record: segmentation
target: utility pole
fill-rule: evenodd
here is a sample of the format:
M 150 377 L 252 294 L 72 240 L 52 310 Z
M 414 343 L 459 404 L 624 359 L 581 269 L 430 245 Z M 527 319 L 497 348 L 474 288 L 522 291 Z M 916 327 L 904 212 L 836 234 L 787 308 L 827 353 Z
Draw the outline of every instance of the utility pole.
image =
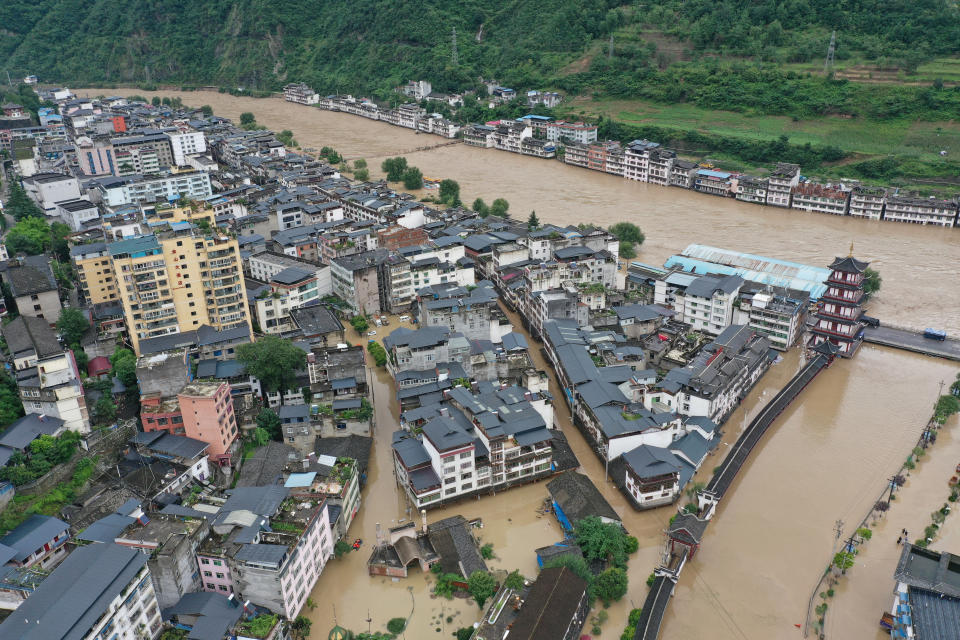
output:
M 456 30 L 453 26 L 452 33 L 452 64 L 454 67 L 458 67 L 458 52 L 457 45 Z
M 824 74 L 827 75 L 832 72 L 834 64 L 835 47 L 836 37 L 836 29 L 832 32 L 824 67 Z

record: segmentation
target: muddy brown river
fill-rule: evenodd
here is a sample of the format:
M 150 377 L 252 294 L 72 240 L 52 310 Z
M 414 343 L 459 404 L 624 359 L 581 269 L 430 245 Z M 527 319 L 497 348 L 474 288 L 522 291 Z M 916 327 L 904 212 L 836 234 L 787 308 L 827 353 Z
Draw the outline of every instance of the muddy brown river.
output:
M 952 381 L 958 364 L 865 344 L 853 361 L 840 361 L 821 374 L 771 428 L 719 508 L 697 556 L 684 570 L 660 635 L 667 640 L 799 638 L 809 595 L 831 555 L 834 521 L 842 518 L 850 528 L 860 520 L 918 437 L 943 380 Z M 404 155 L 427 176 L 458 180 L 463 200 L 507 198 L 512 215 L 524 218 L 534 209 L 541 221 L 561 224 L 635 222 L 648 234 L 637 260 L 658 264 L 690 243 L 706 244 L 819 265 L 845 253 L 853 240 L 857 257 L 870 260 L 883 276 L 883 289 L 869 311 L 885 322 L 914 327 L 936 326 L 960 333 L 960 302 L 955 271 L 960 262 L 960 230 L 864 221 L 755 206 L 678 189 L 636 183 L 547 160 L 458 145 L 420 152 L 410 150 L 444 140 L 345 114 L 326 112 L 276 99 L 239 98 L 212 92 L 135 92 L 143 95 L 178 96 L 191 105 L 211 104 L 216 114 L 238 120 L 240 112 L 252 111 L 260 123 L 275 130 L 290 129 L 303 147 L 332 146 L 349 158 L 366 157 L 376 178 L 382 157 Z M 377 427 L 364 503 L 349 536 L 364 538 L 364 549 L 329 563 L 314 590 L 313 637 L 324 638 L 335 621 L 355 631 L 384 630 L 389 618 L 411 616 L 406 639 L 449 638 L 456 628 L 473 624 L 479 611 L 473 601 L 432 599 L 428 579 L 414 569 L 406 580 L 367 577 L 366 564 L 377 521 L 387 528 L 413 516 L 393 478 L 389 436 L 398 423 L 392 385 L 385 371 L 373 371 Z M 928 460 L 918 466 L 859 565 L 837 595 L 826 627 L 830 638 L 876 638 L 880 612 L 890 605 L 896 550 L 889 531 L 919 530 L 945 495 L 944 471 L 960 460 L 960 437 L 945 433 Z M 536 512 L 547 495 L 543 482 L 428 513 L 431 520 L 455 514 L 483 518 L 482 542 L 494 544 L 493 568 L 518 569 L 528 577 L 536 574 L 535 548 L 559 540 L 561 530 L 553 518 Z M 574 428 L 562 403 L 556 416 L 587 473 L 611 501 L 642 546 L 630 562 L 630 590 L 625 600 L 612 606 L 602 637 L 619 637 L 629 609 L 644 603 L 646 578 L 660 557 L 669 507 L 637 514 L 604 479 L 604 469 Z M 748 421 L 801 366 L 793 351 L 769 371 L 726 425 L 721 445 L 696 479 L 704 481 Z M 947 519 L 941 544 L 960 543 L 959 525 Z M 80 94 L 105 95 L 130 92 L 91 89 Z M 531 350 L 540 368 L 547 368 L 535 349 Z

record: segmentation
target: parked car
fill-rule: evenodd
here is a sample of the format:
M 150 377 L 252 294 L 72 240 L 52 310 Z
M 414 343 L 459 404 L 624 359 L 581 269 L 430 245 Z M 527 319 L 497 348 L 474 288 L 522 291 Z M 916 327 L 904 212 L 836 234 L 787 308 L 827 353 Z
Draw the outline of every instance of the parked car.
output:
M 880 320 L 876 318 L 862 314 L 861 319 L 862 321 L 869 326 L 874 327 L 880 327 Z
M 946 339 L 947 335 L 945 331 L 931 328 L 926 328 L 923 334 L 923 338 L 932 339 L 940 341 L 944 341 Z
M 404 315 L 399 317 L 399 321 L 404 322 L 406 322 L 410 320 L 410 316 L 408 315 Z
M 377 334 L 378 333 L 374 330 L 372 330 L 367 333 L 368 336 L 376 336 Z

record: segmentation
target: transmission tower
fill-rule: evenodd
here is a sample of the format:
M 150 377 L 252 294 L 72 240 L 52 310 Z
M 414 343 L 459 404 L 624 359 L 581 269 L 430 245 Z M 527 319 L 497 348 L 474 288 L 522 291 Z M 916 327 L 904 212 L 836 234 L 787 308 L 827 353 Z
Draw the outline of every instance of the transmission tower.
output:
M 458 66 L 458 56 L 457 43 L 456 30 L 453 26 L 452 35 L 452 63 L 454 67 Z
M 834 64 L 835 45 L 836 39 L 836 33 L 835 29 L 832 33 L 824 66 L 824 74 L 826 75 L 832 72 Z

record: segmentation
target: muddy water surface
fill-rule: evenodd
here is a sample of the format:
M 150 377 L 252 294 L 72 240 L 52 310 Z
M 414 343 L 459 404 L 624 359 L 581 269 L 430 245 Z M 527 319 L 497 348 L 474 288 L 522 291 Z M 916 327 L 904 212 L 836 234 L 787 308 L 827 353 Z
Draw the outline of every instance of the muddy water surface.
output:
M 797 638 L 810 592 L 831 555 L 833 523 L 840 517 L 851 526 L 865 514 L 889 475 L 896 470 L 919 433 L 942 380 L 953 380 L 957 365 L 891 350 L 865 346 L 853 361 L 841 361 L 820 375 L 776 423 L 727 495 L 707 533 L 702 550 L 684 571 L 660 636 L 669 640 L 700 638 Z M 844 253 L 853 239 L 857 256 L 873 261 L 884 277 L 883 290 L 870 311 L 887 322 L 917 327 L 936 326 L 960 332 L 960 297 L 948 288 L 960 259 L 960 232 L 890 223 L 870 222 L 754 206 L 680 190 L 636 183 L 544 160 L 459 145 L 412 153 L 418 147 L 441 143 L 441 139 L 343 114 L 330 113 L 274 99 L 235 98 L 225 94 L 161 92 L 146 95 L 180 95 L 188 105 L 210 104 L 217 114 L 236 119 L 243 110 L 255 113 L 259 122 L 275 130 L 290 129 L 303 147 L 332 146 L 350 158 L 367 157 L 375 177 L 382 157 L 403 154 L 428 176 L 454 178 L 462 185 L 462 199 L 506 197 L 515 216 L 524 217 L 534 209 L 542 221 L 563 224 L 635 221 L 649 236 L 638 259 L 655 264 L 695 242 L 821 265 Z M 386 528 L 412 516 L 391 472 L 390 434 L 397 426 L 397 411 L 389 378 L 381 371 L 374 374 L 377 427 L 364 503 L 349 536 L 364 538 L 364 550 L 330 562 L 314 591 L 314 636 L 323 638 L 335 621 L 355 630 L 384 629 L 388 618 L 412 616 L 406 638 L 442 638 L 476 620 L 477 607 L 469 601 L 431 599 L 427 579 L 416 570 L 403 581 L 367 577 L 365 564 L 378 521 Z M 534 549 L 560 538 L 557 523 L 536 513 L 547 494 L 542 483 L 430 512 L 431 520 L 453 514 L 483 518 L 482 541 L 494 543 L 494 567 L 535 573 Z M 626 599 L 612 607 L 604 636 L 617 637 L 631 606 L 641 606 L 646 594 L 644 579 L 659 559 L 670 508 L 637 514 L 604 479 L 604 470 L 558 404 L 557 419 L 587 472 L 623 517 L 628 530 L 640 539 L 641 549 L 630 562 L 630 590 Z M 880 611 L 890 603 L 895 539 L 878 531 L 877 540 L 889 546 L 837 596 L 836 638 L 874 638 Z M 943 473 L 960 454 L 951 433 L 912 475 L 910 486 L 932 487 L 908 502 L 910 485 L 890 514 L 889 530 L 920 529 L 945 494 Z M 706 479 L 747 422 L 799 368 L 798 354 L 792 353 L 772 368 L 728 422 L 715 461 L 706 461 L 698 479 Z M 960 541 L 956 526 L 948 519 L 942 539 Z M 114 90 L 88 90 L 89 95 L 118 93 Z M 539 367 L 547 367 L 533 348 Z

